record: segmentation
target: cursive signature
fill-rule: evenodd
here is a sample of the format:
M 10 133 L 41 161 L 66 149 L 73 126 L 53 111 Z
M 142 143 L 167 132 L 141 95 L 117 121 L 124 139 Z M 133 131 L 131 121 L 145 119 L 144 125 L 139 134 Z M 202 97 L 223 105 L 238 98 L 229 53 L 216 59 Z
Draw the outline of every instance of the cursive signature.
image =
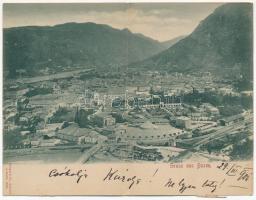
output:
M 129 187 L 127 188 L 131 189 L 134 184 L 137 185 L 141 182 L 141 179 L 134 175 L 130 176 L 124 175 L 118 170 L 114 170 L 111 168 L 108 172 L 106 176 L 104 177 L 103 181 L 118 181 L 124 183 L 128 183 L 129 185 Z M 128 170 L 129 169 L 125 170 L 128 171 Z
M 207 179 L 202 185 L 202 187 L 206 187 L 211 189 L 211 193 L 212 193 L 217 189 L 218 183 L 217 181 Z
M 182 178 L 178 184 L 179 186 L 179 192 L 182 193 L 186 190 L 189 189 L 196 189 L 196 186 L 186 183 L 184 178 Z
M 53 169 L 50 171 L 48 176 L 51 177 L 55 177 L 53 178 L 58 177 L 64 176 L 71 177 L 76 177 L 76 183 L 79 183 L 82 178 L 86 179 L 88 176 L 86 172 L 86 170 L 84 170 L 80 169 L 74 172 L 72 172 L 72 170 L 66 167 L 65 167 L 63 171 L 60 172 L 58 169 Z

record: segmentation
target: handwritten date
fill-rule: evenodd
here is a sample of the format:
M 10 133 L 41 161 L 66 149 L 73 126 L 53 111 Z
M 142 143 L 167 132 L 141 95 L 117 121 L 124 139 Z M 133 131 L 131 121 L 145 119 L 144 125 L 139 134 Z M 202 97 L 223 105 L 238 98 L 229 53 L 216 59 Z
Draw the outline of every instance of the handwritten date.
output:
M 242 181 L 246 182 L 251 178 L 252 174 L 252 168 L 244 167 L 240 166 L 242 165 L 235 164 L 225 163 L 224 162 L 217 166 L 217 168 L 223 171 L 226 175 L 231 177 L 235 177 L 237 181 Z

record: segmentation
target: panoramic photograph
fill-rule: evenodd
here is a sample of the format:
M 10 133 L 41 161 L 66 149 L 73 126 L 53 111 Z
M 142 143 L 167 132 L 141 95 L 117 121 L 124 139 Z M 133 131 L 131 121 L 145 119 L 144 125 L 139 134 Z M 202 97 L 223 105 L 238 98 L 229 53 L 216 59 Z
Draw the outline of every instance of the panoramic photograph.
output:
M 102 163 L 106 162 L 121 163 L 166 163 L 230 161 L 251 161 L 253 156 L 253 7 L 251 3 L 97 3 L 48 3 L 34 4 L 4 3 L 3 9 L 3 163 Z

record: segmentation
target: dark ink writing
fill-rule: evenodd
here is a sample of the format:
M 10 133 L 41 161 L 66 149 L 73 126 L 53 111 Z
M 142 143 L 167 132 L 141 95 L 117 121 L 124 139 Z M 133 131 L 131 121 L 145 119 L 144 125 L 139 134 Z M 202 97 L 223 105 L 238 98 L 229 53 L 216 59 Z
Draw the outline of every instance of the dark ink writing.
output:
M 76 183 L 79 183 L 82 178 L 86 179 L 88 175 L 87 176 L 86 170 L 84 170 L 80 169 L 74 172 L 71 171 L 71 169 L 69 169 L 66 167 L 65 167 L 63 172 L 59 172 L 57 169 L 53 169 L 50 171 L 48 176 L 51 177 L 59 177 L 63 176 L 72 177 L 76 177 L 77 179 L 76 178 Z
M 134 175 L 135 176 L 130 176 L 122 175 L 120 171 L 118 170 L 114 170 L 111 168 L 108 172 L 106 176 L 104 177 L 103 181 L 118 181 L 124 183 L 129 183 L 129 187 L 127 188 L 131 189 L 134 185 L 138 185 L 141 181 L 141 179 Z M 129 169 L 125 170 L 128 171 L 128 170 Z

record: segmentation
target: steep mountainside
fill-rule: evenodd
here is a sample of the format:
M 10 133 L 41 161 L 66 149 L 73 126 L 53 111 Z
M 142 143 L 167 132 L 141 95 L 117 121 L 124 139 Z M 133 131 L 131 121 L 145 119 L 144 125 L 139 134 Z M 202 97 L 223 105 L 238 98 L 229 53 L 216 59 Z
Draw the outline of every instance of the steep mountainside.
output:
M 178 42 L 182 39 L 183 39 L 187 36 L 179 36 L 177 37 L 176 37 L 170 40 L 162 42 L 163 45 L 167 48 L 169 48 Z
M 85 68 L 94 66 L 99 67 L 106 68 L 110 65 L 126 65 L 126 64 L 144 59 L 158 53 L 167 48 L 159 42 L 139 34 L 133 34 L 128 29 L 118 30 L 106 25 L 102 25 L 93 23 L 69 23 L 60 25 L 43 27 L 29 26 L 31 27 L 21 27 L 4 29 L 3 35 L 4 37 L 4 67 L 8 74 L 14 77 L 18 69 L 24 69 L 30 74 L 46 67 L 51 68 L 59 66 L 67 67 L 68 66 L 84 66 Z
M 236 77 L 243 77 L 243 80 L 248 81 L 252 80 L 253 56 L 252 48 L 253 48 L 252 4 L 246 3 L 230 3 L 219 7 L 210 15 L 200 23 L 196 29 L 191 34 L 174 45 L 170 48 L 150 58 L 136 64 L 131 65 L 130 67 L 140 67 L 148 69 L 160 69 L 170 71 L 184 72 L 203 71 L 209 71 L 221 75 L 228 75 Z

